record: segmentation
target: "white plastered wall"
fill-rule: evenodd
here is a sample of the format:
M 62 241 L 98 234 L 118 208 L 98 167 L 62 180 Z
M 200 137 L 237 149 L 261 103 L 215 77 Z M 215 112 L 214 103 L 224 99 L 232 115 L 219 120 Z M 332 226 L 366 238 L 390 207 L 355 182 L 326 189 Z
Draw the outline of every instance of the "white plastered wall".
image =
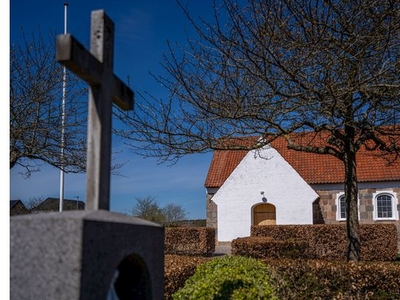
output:
M 263 191 L 268 203 L 273 204 L 276 208 L 276 225 L 291 224 L 312 224 L 313 220 L 312 204 L 319 196 L 282 157 L 276 150 L 271 147 L 266 147 L 257 151 L 250 151 L 231 174 L 213 197 L 212 200 L 218 205 L 218 241 L 230 241 L 236 238 L 249 236 L 252 223 L 252 208 L 257 204 L 263 203 L 261 192 Z

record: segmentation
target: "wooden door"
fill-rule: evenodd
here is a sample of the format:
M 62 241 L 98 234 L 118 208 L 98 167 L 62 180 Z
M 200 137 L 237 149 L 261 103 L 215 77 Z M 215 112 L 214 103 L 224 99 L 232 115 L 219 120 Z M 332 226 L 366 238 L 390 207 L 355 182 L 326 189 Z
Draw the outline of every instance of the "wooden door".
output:
M 276 210 L 274 205 L 270 204 L 261 204 L 254 207 L 253 214 L 253 224 L 256 225 L 276 225 Z

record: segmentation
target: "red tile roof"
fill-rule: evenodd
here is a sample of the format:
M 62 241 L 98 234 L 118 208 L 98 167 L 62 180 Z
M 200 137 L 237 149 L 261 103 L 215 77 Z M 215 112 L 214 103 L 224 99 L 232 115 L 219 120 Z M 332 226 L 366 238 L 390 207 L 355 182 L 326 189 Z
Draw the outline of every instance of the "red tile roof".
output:
M 271 144 L 282 156 L 300 175 L 309 184 L 319 184 L 344 183 L 344 165 L 342 161 L 332 155 L 312 153 L 288 149 L 286 140 L 282 137 L 274 140 Z M 376 152 L 367 151 L 363 146 L 357 153 L 357 170 L 358 182 L 371 182 L 394 181 L 400 180 L 400 159 L 390 164 L 383 157 L 378 156 Z M 219 188 L 229 176 L 248 152 L 248 150 L 217 150 L 214 153 L 206 179 L 205 183 L 205 187 L 210 188 Z
M 233 171 L 248 152 L 248 150 L 215 150 L 206 179 L 205 186 L 209 188 L 220 187 Z M 234 139 L 233 142 L 234 144 L 238 144 L 239 146 L 250 147 L 257 141 L 257 137 L 251 137 L 247 138 L 240 139 Z M 223 140 L 222 143 L 226 143 Z

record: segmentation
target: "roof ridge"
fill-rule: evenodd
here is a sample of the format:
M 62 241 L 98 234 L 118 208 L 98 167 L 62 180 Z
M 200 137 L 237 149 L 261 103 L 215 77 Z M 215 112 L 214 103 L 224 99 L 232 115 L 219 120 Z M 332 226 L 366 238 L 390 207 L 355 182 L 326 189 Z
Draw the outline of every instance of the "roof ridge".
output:
M 299 174 L 308 184 L 321 184 L 344 183 L 344 164 L 337 158 L 332 155 L 326 154 L 319 154 L 288 149 L 287 142 L 282 136 L 269 143 Z M 388 159 L 383 156 L 380 151 L 370 151 L 363 147 L 356 153 L 357 161 L 357 168 L 358 182 L 372 182 L 395 181 L 400 180 L 400 158 L 390 164 Z M 227 150 L 216 150 L 213 155 L 204 185 L 208 188 L 217 188 L 221 186 L 243 159 L 247 153 L 253 150 Z

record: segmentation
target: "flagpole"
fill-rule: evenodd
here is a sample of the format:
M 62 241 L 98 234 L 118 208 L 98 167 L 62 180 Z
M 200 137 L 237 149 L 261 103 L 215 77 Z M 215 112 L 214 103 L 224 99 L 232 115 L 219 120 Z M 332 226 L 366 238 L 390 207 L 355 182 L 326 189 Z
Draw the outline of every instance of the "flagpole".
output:
M 62 103 L 61 126 L 61 153 L 60 158 L 61 162 L 60 181 L 60 198 L 59 211 L 61 212 L 63 211 L 64 191 L 64 166 L 65 168 L 64 159 L 65 137 L 65 124 L 66 96 L 66 68 L 64 65 L 63 69 L 62 86 Z M 67 34 L 67 17 L 68 3 L 64 1 L 64 35 Z

